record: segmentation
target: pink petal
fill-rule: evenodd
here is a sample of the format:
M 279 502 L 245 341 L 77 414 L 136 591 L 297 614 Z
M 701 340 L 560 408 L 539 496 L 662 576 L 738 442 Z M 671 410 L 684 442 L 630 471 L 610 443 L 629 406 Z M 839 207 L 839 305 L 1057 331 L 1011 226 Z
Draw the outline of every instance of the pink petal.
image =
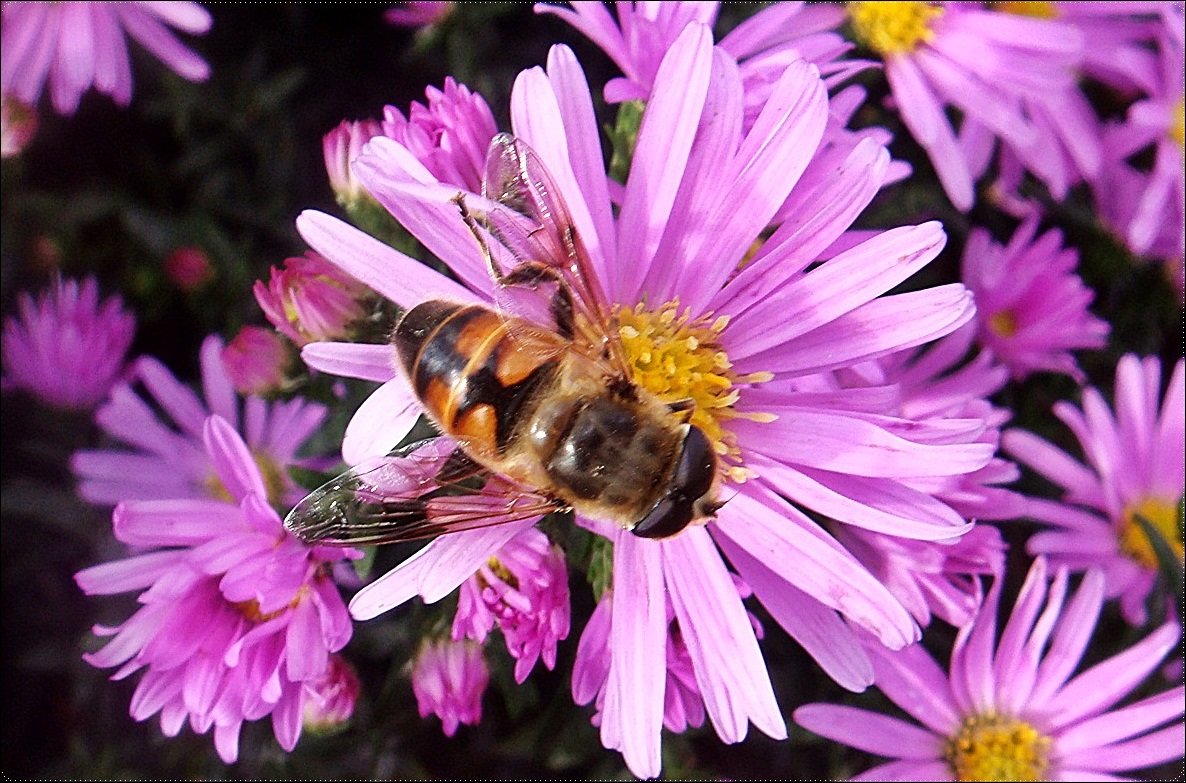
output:
M 896 718 L 858 708 L 827 704 L 809 704 L 795 710 L 794 719 L 796 723 L 822 736 L 867 752 L 889 757 L 920 761 L 938 759 L 942 753 L 943 740 L 930 732 Z
M 362 379 L 382 383 L 392 380 L 396 375 L 394 360 L 395 356 L 393 347 L 389 344 L 368 344 L 329 342 L 313 342 L 303 347 L 301 351 L 302 360 L 313 369 L 335 375 Z
M 267 498 L 267 490 L 262 477 L 249 448 L 232 426 L 219 416 L 212 416 L 207 419 L 203 434 L 203 440 L 212 459 L 215 471 L 229 493 L 237 500 L 241 500 L 253 494 L 261 498 Z
M 423 404 L 410 388 L 406 379 L 400 375 L 389 380 L 372 393 L 357 410 L 347 426 L 343 439 L 342 452 L 344 461 L 350 465 L 356 465 L 369 459 L 385 456 L 403 441 L 424 411 Z

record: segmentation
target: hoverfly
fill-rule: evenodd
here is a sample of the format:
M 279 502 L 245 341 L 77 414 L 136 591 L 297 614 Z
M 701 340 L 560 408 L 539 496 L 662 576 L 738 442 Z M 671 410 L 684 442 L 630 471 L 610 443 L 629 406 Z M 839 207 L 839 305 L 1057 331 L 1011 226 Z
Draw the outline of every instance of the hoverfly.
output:
M 668 537 L 717 511 L 718 462 L 712 443 L 701 429 L 689 423 L 692 401 L 664 402 L 633 381 L 614 319 L 566 205 L 537 155 L 520 139 L 501 133 L 490 144 L 482 190 L 487 207 L 480 225 L 459 193 L 454 202 L 481 249 L 495 284 L 495 307 L 435 300 L 415 305 L 400 318 L 391 339 L 400 367 L 442 436 L 355 467 L 315 490 L 289 513 L 284 525 L 306 542 L 352 545 L 408 541 L 565 511 L 613 522 L 641 537 Z

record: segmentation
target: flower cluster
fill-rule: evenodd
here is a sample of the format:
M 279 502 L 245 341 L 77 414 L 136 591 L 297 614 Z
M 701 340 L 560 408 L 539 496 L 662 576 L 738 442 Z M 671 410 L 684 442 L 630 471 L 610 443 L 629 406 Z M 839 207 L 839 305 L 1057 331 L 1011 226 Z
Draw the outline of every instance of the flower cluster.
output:
M 111 518 L 74 581 L 86 595 L 135 598 L 122 623 L 94 626 L 85 661 L 136 682 L 127 713 L 168 735 L 208 733 L 222 762 L 260 761 L 246 724 L 270 718 L 275 741 L 289 753 L 301 738 L 348 747 L 383 777 L 418 751 L 359 741 L 355 734 L 429 717 L 453 741 L 520 747 L 499 732 L 526 714 L 564 743 L 595 726 L 603 759 L 641 778 L 695 772 L 684 734 L 704 728 L 697 741 L 799 740 L 797 727 L 889 759 L 856 779 L 1109 779 L 1182 759 L 1183 699 L 1179 668 L 1156 669 L 1180 639 L 1186 437 L 1186 364 L 1167 324 L 1182 314 L 1166 283 L 1127 260 L 1160 260 L 1180 278 L 1183 262 L 1183 9 L 1168 3 L 781 2 L 757 10 L 717 3 L 541 3 L 531 8 L 414 1 L 370 12 L 374 35 L 415 42 L 409 59 L 438 49 L 494 101 L 450 75 L 408 106 L 364 104 L 371 119 L 324 122 L 322 205 L 270 230 L 250 275 L 226 263 L 237 243 L 205 241 L 219 221 L 252 222 L 222 206 L 161 228 L 153 211 L 79 199 L 79 213 L 113 211 L 161 257 L 159 270 L 135 260 L 78 281 L 60 276 L 97 228 L 16 240 L 17 279 L 52 271 L 54 284 L 39 300 L 23 292 L 3 326 L 3 389 L 23 391 L 53 410 L 73 410 L 68 459 L 81 509 Z M 6 187 L 90 109 L 33 131 L 43 90 L 59 114 L 73 114 L 91 86 L 126 106 L 132 94 L 127 34 L 188 80 L 205 80 L 210 69 L 170 32 L 206 33 L 213 17 L 195 3 L 4 4 L 3 135 Z M 619 72 L 604 79 L 563 42 L 497 92 L 498 71 L 474 66 L 502 13 L 589 39 Z M 207 108 L 162 97 L 188 173 L 234 148 L 244 124 L 290 91 L 283 78 L 250 101 L 234 132 L 205 143 Z M 176 361 L 160 349 L 177 335 L 160 326 L 197 316 L 196 362 Z M 530 760 L 553 775 L 595 758 L 560 748 Z M 921 726 L 869 708 L 872 685 Z M 935 660 L 945 624 L 957 629 L 947 672 Z M 998 635 L 1001 598 L 1017 593 Z M 100 301 L 100 280 L 127 290 Z M 46 199 L 10 200 L 34 215 Z M 224 288 L 255 279 L 233 302 Z M 204 198 L 231 181 L 210 176 Z M 287 233 L 307 247 L 275 247 Z

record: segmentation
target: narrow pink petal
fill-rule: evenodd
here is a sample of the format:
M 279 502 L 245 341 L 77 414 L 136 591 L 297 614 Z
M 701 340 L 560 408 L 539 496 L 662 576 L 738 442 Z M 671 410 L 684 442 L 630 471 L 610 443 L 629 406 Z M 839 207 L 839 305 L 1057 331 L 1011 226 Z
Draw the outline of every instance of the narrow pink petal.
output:
M 619 302 L 632 303 L 666 228 L 668 215 L 677 195 L 708 88 L 712 56 L 712 33 L 701 25 L 691 25 L 683 31 L 664 58 L 658 72 L 652 100 L 648 103 L 639 133 L 619 219 L 616 278 L 608 288 Z
M 943 740 L 930 732 L 896 718 L 858 708 L 827 704 L 807 704 L 795 710 L 793 716 L 796 723 L 822 736 L 867 752 L 889 757 L 921 761 L 941 758 Z
M 384 456 L 402 442 L 424 411 L 423 404 L 410 388 L 406 379 L 400 375 L 389 380 L 372 393 L 357 410 L 347 426 L 343 439 L 342 452 L 344 461 L 350 465 L 356 465 L 368 459 Z
M 169 25 L 190 34 L 202 34 L 208 32 L 212 24 L 212 16 L 197 2 L 175 2 L 171 0 L 144 0 L 137 4 L 144 10 L 154 15 Z
M 955 698 L 948 677 L 922 645 L 915 644 L 898 651 L 890 651 L 875 645 L 868 645 L 874 666 L 876 684 L 893 702 L 922 724 L 941 736 L 951 736 L 961 724 L 962 716 L 956 706 Z
M 237 762 L 241 721 L 236 721 L 230 724 L 214 726 L 214 739 L 216 750 L 221 760 L 226 764 L 233 764 Z
M 694 527 L 660 543 L 668 590 L 682 634 L 692 658 L 695 675 L 710 718 L 719 736 L 726 742 L 739 742 L 745 737 L 750 719 L 766 734 L 776 739 L 785 739 L 786 731 L 753 628 L 732 580 L 704 527 Z
M 1024 430 L 1011 429 L 1002 434 L 1002 448 L 1011 456 L 1080 498 L 1090 497 L 1098 493 L 1099 478 L 1081 463 L 1073 459 L 1064 451 L 1054 446 L 1047 441 Z
M 946 335 L 968 322 L 976 312 L 973 297 L 961 284 L 950 284 L 913 292 L 878 298 L 798 338 L 761 352 L 752 352 L 744 342 L 729 348 L 729 356 L 740 372 L 763 370 L 779 373 L 813 374 L 873 359 L 898 350 L 919 345 Z
M 1091 751 L 1113 743 L 1126 740 L 1164 723 L 1182 718 L 1186 691 L 1181 685 L 1121 709 L 1112 711 L 1075 724 L 1066 729 L 1057 739 L 1057 752 L 1064 761 L 1074 764 L 1075 753 Z M 1134 765 L 1124 769 L 1135 768 L 1142 765 Z M 1079 763 L 1085 763 L 1087 759 L 1080 759 Z M 1181 751 L 1181 742 L 1177 748 Z
M 90 16 L 92 8 L 87 3 L 67 3 L 59 6 L 58 11 L 60 28 L 56 56 L 51 69 L 51 95 L 56 110 L 62 114 L 71 114 L 76 110 L 82 94 L 91 86 L 94 76 L 95 44 Z M 107 9 L 95 9 L 105 13 Z
M 285 693 L 277 703 L 271 715 L 274 735 L 279 745 L 287 752 L 293 751 L 300 737 L 303 723 L 302 719 L 303 693 L 301 687 L 291 687 L 286 689 Z
M 1177 644 L 1180 637 L 1180 628 L 1172 622 L 1163 625 L 1140 642 L 1094 666 L 1072 679 L 1048 704 L 1052 725 L 1056 727 L 1067 725 L 1079 719 L 1092 716 L 1106 709 L 1126 695 L 1152 671 Z
M 612 16 L 602 3 L 575 3 L 572 9 L 552 3 L 539 2 L 534 5 L 534 12 L 542 14 L 550 14 L 561 18 L 592 41 L 610 57 L 622 71 L 632 78 L 638 77 L 633 68 L 633 61 L 621 31 Z
M 212 416 L 207 419 L 203 434 L 203 440 L 212 459 L 215 471 L 229 493 L 237 500 L 241 500 L 253 494 L 261 498 L 267 498 L 267 491 L 259 468 L 256 464 L 249 448 L 232 426 L 220 416 Z
M 87 595 L 109 595 L 147 588 L 153 584 L 159 576 L 168 570 L 178 566 L 181 555 L 174 551 L 160 551 L 131 557 L 84 569 L 74 575 L 75 582 Z
M 983 713 L 996 708 L 995 697 L 997 685 L 992 666 L 1002 579 L 996 578 L 980 611 L 957 634 L 951 658 L 951 687 L 957 703 L 964 714 Z M 1041 589 L 1045 591 L 1044 560 L 1038 558 L 1033 568 L 1042 570 L 1042 577 L 1039 581 Z
M 610 639 L 611 660 L 602 715 L 601 735 L 603 744 L 621 751 L 628 767 L 639 778 L 657 778 L 661 768 L 660 749 L 663 712 L 666 663 L 663 653 L 667 626 L 660 548 L 655 542 L 637 538 L 622 530 L 614 543 L 612 611 Z
M 126 31 L 165 64 L 181 76 L 191 81 L 205 81 L 209 76 L 210 70 L 208 65 L 201 57 L 181 43 L 166 26 L 153 17 L 132 6 L 118 8 Z
M 287 626 L 285 642 L 287 676 L 292 681 L 303 681 L 312 679 L 325 673 L 328 663 L 328 652 L 322 632 L 318 611 L 311 600 L 299 600 L 291 612 L 291 618 Z
M 912 761 L 894 761 L 874 767 L 861 774 L 852 777 L 851 781 L 901 781 L 912 783 L 919 781 L 938 781 L 949 780 L 951 775 L 950 768 L 946 761 Z
M 155 401 L 179 427 L 182 431 L 195 439 L 200 439 L 205 421 L 209 414 L 195 393 L 179 381 L 158 361 L 146 355 L 138 360 L 134 371 Z
M 1046 701 L 1058 691 L 1077 667 L 1091 639 L 1104 600 L 1105 580 L 1100 570 L 1092 569 L 1086 573 L 1077 592 L 1064 611 L 1048 652 L 1039 666 L 1035 683 L 1027 701 L 1033 708 L 1044 709 Z
M 823 533 L 813 521 L 760 485 L 746 483 L 743 492 L 732 498 L 721 511 L 715 526 L 719 533 L 760 561 L 786 581 L 875 634 L 887 645 L 897 649 L 917 639 L 918 630 L 909 614 L 888 590 L 831 537 Z
M 216 335 L 210 335 L 203 342 L 200 348 L 200 365 L 203 390 L 207 406 L 210 412 L 221 417 L 233 427 L 237 429 L 239 424 L 239 398 L 222 359 L 223 341 Z
M 392 380 L 396 374 L 394 362 L 395 354 L 393 347 L 389 344 L 367 344 L 332 342 L 314 342 L 303 347 L 301 351 L 302 360 L 313 369 L 335 375 L 362 379 L 382 383 Z
M 114 509 L 113 520 L 116 537 L 121 541 L 132 546 L 195 546 L 216 537 L 221 531 L 243 527 L 244 522 L 237 506 L 223 501 L 210 499 L 181 499 L 177 500 L 151 500 L 122 503 Z
M 397 304 L 409 308 L 423 301 L 442 299 L 463 302 L 476 301 L 476 297 L 466 289 L 423 264 L 384 244 L 338 219 L 316 211 L 306 210 L 296 220 L 297 230 L 310 246 L 351 276 Z
M 1064 765 L 1082 767 L 1105 772 L 1135 770 L 1179 759 L 1183 757 L 1183 747 L 1186 742 L 1186 723 L 1179 722 L 1175 725 L 1150 733 L 1138 738 L 1099 747 L 1094 747 L 1067 754 L 1061 761 Z
M 783 580 L 758 560 L 725 538 L 721 543 L 734 567 L 753 591 L 754 595 L 770 614 L 804 649 L 834 681 L 850 691 L 860 692 L 873 683 L 873 666 L 851 627 L 845 623 L 835 611 L 822 605 L 819 601 Z

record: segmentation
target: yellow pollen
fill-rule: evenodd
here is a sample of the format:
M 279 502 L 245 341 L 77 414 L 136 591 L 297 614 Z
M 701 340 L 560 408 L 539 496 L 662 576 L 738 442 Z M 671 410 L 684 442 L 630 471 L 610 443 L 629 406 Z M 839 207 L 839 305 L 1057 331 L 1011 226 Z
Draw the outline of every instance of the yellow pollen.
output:
M 1181 147 L 1186 149 L 1186 98 L 1180 98 L 1171 113 L 1170 124 L 1166 134 Z
M 260 451 L 253 451 L 252 455 L 263 479 L 269 505 L 278 506 L 287 487 L 286 475 L 282 467 L 270 456 Z M 236 502 L 217 474 L 212 473 L 203 483 L 209 496 L 227 502 Z
M 1026 722 L 990 713 L 965 717 L 959 732 L 945 742 L 944 756 L 956 781 L 1036 781 L 1044 779 L 1049 766 L 1048 753 L 1052 741 Z
M 1019 325 L 1016 317 L 1012 311 L 1008 310 L 1003 310 L 992 314 L 988 319 L 988 325 L 991 330 L 999 336 L 1007 339 L 1015 336 L 1019 329 Z
M 1146 520 L 1164 539 L 1180 561 L 1184 559 L 1183 531 L 1178 527 L 1178 501 L 1154 497 L 1150 497 L 1126 509 L 1119 537 L 1120 549 L 1132 559 L 1147 568 L 1156 569 L 1159 565 L 1155 550 L 1144 529 L 1135 519 L 1138 515 Z
M 944 9 L 926 2 L 910 1 L 899 1 L 871 2 L 848 2 L 848 13 L 854 33 L 860 42 L 869 48 L 883 55 L 910 53 L 922 43 L 930 42 L 934 36 L 932 25 L 935 19 L 942 15 Z
M 735 437 L 723 424 L 729 419 L 744 418 L 756 421 L 772 421 L 773 415 L 734 410 L 743 390 L 737 387 L 771 380 L 773 374 L 764 372 L 740 375 L 732 371 L 732 365 L 720 341 L 720 336 L 729 323 L 729 317 L 708 314 L 694 319 L 687 308 L 681 312 L 678 300 L 673 300 L 651 311 L 643 303 L 631 308 L 618 308 L 615 313 L 620 337 L 633 372 L 633 381 L 667 403 L 691 401 L 692 405 L 688 422 L 700 428 L 713 443 L 718 454 L 736 463 L 740 454 Z M 749 472 L 735 464 L 724 468 L 724 475 L 734 481 L 742 481 Z
M 265 622 L 280 616 L 289 609 L 294 609 L 309 592 L 306 586 L 302 585 L 288 605 L 276 611 L 268 613 L 261 613 L 258 601 L 253 599 L 232 604 L 248 620 L 255 623 Z
M 503 564 L 495 556 L 488 557 L 487 566 L 498 578 L 511 587 L 517 589 L 519 584 L 516 576 Z M 486 582 L 479 574 L 479 581 Z
M 997 10 L 1007 13 L 1041 19 L 1054 19 L 1060 15 L 1059 10 L 1053 2 L 1047 2 L 1023 0 L 1010 0 L 1003 2 L 998 2 L 993 5 Z

